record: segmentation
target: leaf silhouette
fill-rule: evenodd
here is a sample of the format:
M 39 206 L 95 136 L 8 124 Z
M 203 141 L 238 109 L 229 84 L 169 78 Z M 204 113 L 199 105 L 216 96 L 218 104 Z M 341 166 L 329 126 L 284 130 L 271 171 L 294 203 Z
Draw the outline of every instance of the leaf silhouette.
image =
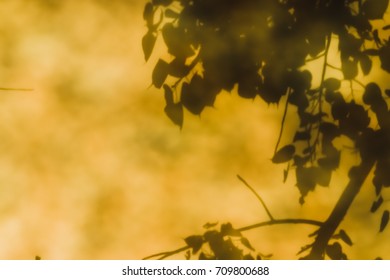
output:
M 183 124 L 183 107 L 181 103 L 175 103 L 177 104 L 172 103 L 171 104 L 167 104 L 164 109 L 164 110 L 166 114 L 171 120 L 172 122 L 182 128 Z
M 272 159 L 272 162 L 275 163 L 283 163 L 288 161 L 291 160 L 295 152 L 295 146 L 291 145 L 286 145 L 276 152 Z
M 359 63 L 361 68 L 364 75 L 368 75 L 370 72 L 372 68 L 372 62 L 368 55 L 361 55 L 359 58 Z
M 339 89 L 341 85 L 341 81 L 339 79 L 333 78 L 328 78 L 323 82 L 323 86 L 328 90 L 331 91 L 335 91 Z
M 353 244 L 352 240 L 350 238 L 347 233 L 343 230 L 340 230 L 339 235 L 340 239 L 344 241 L 347 245 L 352 246 Z
M 383 201 L 383 197 L 381 196 L 377 199 L 379 200 L 374 201 L 371 207 L 370 211 L 371 213 L 375 213 L 380 206 L 382 205 Z
M 387 210 L 385 210 L 382 215 L 380 226 L 380 228 L 379 232 L 383 232 L 387 225 L 388 225 L 389 219 L 389 211 Z
M 326 254 L 333 260 L 341 260 L 346 259 L 346 255 L 342 252 L 342 248 L 340 244 L 341 243 L 336 242 L 332 244 L 327 246 L 326 249 Z
M 164 83 L 168 75 L 169 64 L 165 61 L 161 59 L 159 59 L 152 73 L 152 81 L 153 85 L 157 88 L 161 88 L 161 87 Z
M 153 4 L 150 2 L 149 2 L 145 4 L 143 15 L 143 19 L 148 22 L 153 21 Z
M 244 237 L 242 237 L 241 240 L 241 242 L 244 246 L 253 251 L 255 250 L 251 244 L 250 243 L 248 239 Z
M 165 16 L 168 18 L 173 18 L 175 19 L 179 17 L 179 14 L 173 10 L 171 9 L 166 9 L 165 12 Z
M 157 38 L 156 34 L 151 31 L 149 31 L 143 36 L 142 41 L 142 45 L 144 56 L 145 61 L 148 61 L 152 53 Z
M 188 237 L 184 240 L 189 247 L 193 249 L 193 254 L 196 254 L 202 246 L 203 242 L 204 241 L 202 236 L 198 235 L 193 235 Z
M 368 19 L 373 20 L 378 19 L 382 19 L 387 9 L 389 2 L 389 0 L 366 0 L 362 5 L 362 12 Z

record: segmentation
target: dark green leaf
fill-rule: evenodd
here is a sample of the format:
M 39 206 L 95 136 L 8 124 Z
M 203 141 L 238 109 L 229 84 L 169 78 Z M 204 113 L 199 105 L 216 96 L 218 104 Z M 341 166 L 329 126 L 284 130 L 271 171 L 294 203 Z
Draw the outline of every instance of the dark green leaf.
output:
M 169 64 L 163 60 L 161 59 L 159 59 L 153 71 L 152 76 L 152 81 L 153 85 L 157 88 L 161 88 L 161 87 L 164 83 L 168 75 L 169 68 Z
M 145 61 L 147 61 L 150 57 L 152 53 L 157 38 L 156 34 L 150 31 L 149 31 L 143 36 L 142 41 L 142 45 L 144 56 Z
M 291 160 L 295 152 L 295 146 L 291 145 L 287 145 L 285 146 L 276 152 L 272 159 L 272 162 L 275 163 L 283 163 L 288 161 Z
M 171 120 L 172 122 L 182 128 L 183 124 L 183 107 L 181 103 L 170 103 L 172 104 L 167 104 L 164 109 L 164 110 L 166 114 Z
M 367 0 L 363 2 L 362 7 L 362 12 L 367 18 L 371 20 L 382 19 L 387 9 L 389 2 L 389 0 Z
M 380 226 L 380 228 L 379 232 L 383 232 L 387 225 L 388 225 L 389 219 L 389 211 L 387 210 L 385 210 L 382 215 Z
M 381 196 L 377 199 L 379 200 L 374 201 L 371 207 L 370 212 L 375 213 L 380 206 L 382 205 L 383 201 L 383 197 Z
M 202 236 L 198 235 L 193 235 L 186 238 L 185 239 L 186 244 L 191 248 L 193 249 L 193 254 L 196 254 L 202 246 L 202 245 L 204 241 Z

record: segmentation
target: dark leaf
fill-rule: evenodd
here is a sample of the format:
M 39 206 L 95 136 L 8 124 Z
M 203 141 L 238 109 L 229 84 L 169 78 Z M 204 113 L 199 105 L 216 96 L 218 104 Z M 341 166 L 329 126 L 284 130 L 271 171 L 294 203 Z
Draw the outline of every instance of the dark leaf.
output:
M 389 2 L 389 0 L 366 0 L 362 5 L 362 12 L 367 18 L 371 20 L 382 19 L 387 9 Z
M 296 172 L 297 186 L 300 192 L 301 196 L 301 203 L 304 202 L 303 198 L 307 195 L 309 191 L 313 191 L 316 185 L 316 180 L 317 182 L 316 176 L 314 171 L 316 167 L 301 167 L 299 165 L 296 169 Z
M 164 92 L 164 96 L 166 104 L 169 105 L 174 103 L 173 92 L 171 88 L 171 87 L 166 84 L 163 85 Z
M 191 248 L 193 249 L 193 254 L 196 254 L 202 246 L 202 245 L 204 241 L 202 236 L 198 235 L 193 235 L 186 238 L 185 239 L 186 244 Z
M 343 230 L 340 230 L 339 235 L 340 239 L 346 243 L 347 245 L 352 246 L 353 244 L 352 240 L 350 238 L 347 233 Z
M 153 4 L 150 2 L 149 2 L 145 4 L 143 15 L 143 19 L 148 22 L 152 22 L 153 20 L 153 13 L 154 15 L 153 8 Z
M 385 210 L 382 215 L 380 226 L 380 228 L 379 232 L 383 232 L 387 225 L 388 225 L 389 219 L 389 211 L 387 210 Z
M 371 207 L 370 212 L 375 213 L 380 206 L 382 205 L 383 201 L 383 197 L 381 196 L 377 199 L 379 200 L 374 201 Z
M 285 183 L 288 177 L 289 169 L 289 168 L 285 169 L 283 171 L 283 183 Z
M 178 125 L 181 129 L 183 125 L 183 107 L 181 103 L 170 103 L 172 104 L 167 104 L 164 109 L 164 110 L 166 114 L 174 124 Z
M 152 0 L 152 3 L 155 5 L 159 5 L 166 6 L 170 5 L 173 1 L 174 0 Z
M 186 65 L 185 63 L 185 59 L 180 57 L 177 57 L 169 63 L 169 75 L 180 78 L 187 76 L 190 70 L 190 66 Z
M 309 131 L 305 131 L 301 132 L 297 131 L 295 135 L 293 140 L 294 142 L 297 141 L 305 141 L 310 139 L 311 135 Z
M 372 105 L 377 102 L 378 102 L 378 100 L 382 99 L 382 95 L 380 87 L 375 83 L 372 82 L 367 84 L 365 90 L 363 94 L 363 102 L 368 105 Z
M 309 245 L 306 245 L 302 247 L 301 248 L 299 252 L 296 254 L 298 255 L 306 251 L 311 248 L 312 248 L 312 244 L 307 244 Z
M 244 246 L 253 251 L 255 250 L 251 244 L 250 243 L 248 239 L 244 237 L 242 237 L 241 240 L 241 242 Z
M 382 28 L 384 30 L 390 30 L 390 25 L 387 25 Z
M 161 59 L 159 59 L 153 71 L 152 76 L 152 81 L 153 85 L 157 88 L 161 88 L 161 87 L 164 83 L 168 75 L 169 65 L 168 63 Z
M 354 60 L 348 59 L 342 59 L 342 70 L 344 77 L 344 79 L 351 80 L 349 79 L 354 79 L 358 74 L 358 69 L 357 60 L 353 59 Z
M 326 249 L 326 254 L 333 260 L 339 260 L 346 259 L 346 257 L 344 253 L 343 255 L 341 244 L 337 242 L 336 242 L 332 244 L 327 246 Z
M 191 258 L 191 251 L 189 250 L 187 250 L 185 254 L 185 258 L 186 260 L 190 260 Z
M 203 228 L 208 229 L 209 229 L 216 226 L 217 224 L 218 226 L 218 222 L 212 223 L 207 222 L 207 223 L 203 225 Z
M 327 78 L 323 83 L 324 88 L 325 88 L 330 91 L 335 91 L 339 89 L 341 85 L 341 81 L 339 79 L 333 78 Z
M 386 89 L 385 92 L 385 93 L 389 98 L 390 96 L 390 89 Z
M 363 51 L 363 53 L 368 55 L 371 56 L 378 56 L 379 54 L 379 50 L 375 49 L 367 49 Z
M 379 56 L 381 63 L 381 68 L 386 71 L 390 73 L 390 42 L 388 41 L 387 41 L 385 46 L 384 46 L 380 49 Z
M 165 16 L 168 18 L 173 18 L 175 19 L 179 17 L 179 13 L 178 13 L 171 9 L 166 9 L 165 12 Z
M 318 167 L 313 167 L 313 171 L 315 175 L 316 178 L 316 182 L 321 186 L 325 187 L 329 186 L 329 185 L 331 178 L 332 171 L 329 169 Z
M 372 62 L 368 55 L 362 55 L 359 57 L 359 61 L 360 67 L 361 68 L 364 75 L 368 75 L 370 72 L 372 68 Z
M 149 31 L 143 36 L 142 41 L 142 45 L 144 56 L 145 61 L 147 61 L 150 57 L 152 53 L 157 38 L 156 34 L 150 31 Z
M 223 236 L 227 235 L 230 236 L 241 236 L 241 232 L 233 228 L 231 223 L 221 224 L 221 229 L 220 231 Z
M 291 160 L 295 152 L 295 146 L 291 145 L 287 145 L 285 146 L 276 152 L 272 159 L 272 162 L 275 163 L 283 163 L 288 161 Z

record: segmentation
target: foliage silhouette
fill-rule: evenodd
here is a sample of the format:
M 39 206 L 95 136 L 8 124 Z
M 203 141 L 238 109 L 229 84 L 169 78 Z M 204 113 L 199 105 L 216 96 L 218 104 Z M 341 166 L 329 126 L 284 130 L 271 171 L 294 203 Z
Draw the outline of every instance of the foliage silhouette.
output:
M 349 138 L 360 156 L 360 164 L 351 167 L 348 174 L 349 181 L 329 217 L 323 222 L 300 220 L 276 220 L 269 214 L 270 221 L 235 230 L 230 224 L 222 224 L 220 230 L 208 229 L 204 235 L 188 237 L 185 241 L 187 245 L 181 249 L 152 256 L 163 258 L 188 249 L 193 249 L 187 256 L 197 253 L 199 258 L 214 259 L 234 258 L 241 259 L 262 257 L 251 255 L 253 247 L 241 235 L 242 231 L 268 225 L 283 223 L 308 223 L 319 227 L 312 235 L 313 243 L 302 247 L 303 259 L 347 259 L 340 243 L 331 241 L 336 238 L 351 246 L 352 242 L 344 230 L 336 231 L 369 174 L 373 172 L 373 184 L 377 196 L 370 211 L 375 212 L 383 206 L 382 187 L 390 187 L 390 113 L 388 105 L 389 88 L 384 90 L 374 81 L 364 84 L 357 80 L 358 75 L 368 76 L 374 70 L 390 73 L 390 37 L 386 38 L 386 32 L 390 27 L 383 19 L 389 5 L 389 0 L 256 0 L 237 1 L 233 0 L 154 0 L 145 4 L 144 17 L 148 30 L 142 41 L 145 60 L 149 60 L 158 36 L 163 38 L 170 60 L 159 59 L 152 73 L 152 82 L 155 87 L 164 89 L 166 103 L 165 112 L 172 121 L 181 128 L 183 124 L 183 108 L 196 115 L 201 114 L 205 107 L 213 105 L 217 95 L 224 90 L 229 91 L 236 90 L 242 98 L 260 98 L 268 104 L 286 102 L 280 133 L 272 160 L 274 164 L 288 163 L 284 175 L 285 180 L 290 169 L 295 169 L 297 187 L 301 195 L 299 203 L 303 204 L 308 193 L 316 190 L 317 186 L 330 186 L 333 171 L 339 167 L 341 151 L 334 144 L 335 139 L 342 136 Z M 296 106 L 300 122 L 293 139 L 289 145 L 279 148 L 288 107 Z M 389 220 L 389 210 L 383 210 L 379 231 L 385 230 Z M 313 62 L 322 63 L 321 72 L 309 71 L 304 67 Z M 337 65 L 329 64 L 329 51 L 339 53 Z M 340 71 L 341 77 L 328 75 L 330 68 Z M 355 85 L 365 90 L 361 96 L 354 91 Z M 234 238 L 238 238 L 249 253 L 239 247 Z M 312 76 L 320 78 L 319 85 L 314 84 Z M 373 20 L 381 20 L 378 26 L 373 24 Z M 202 247 L 208 245 L 208 254 Z M 346 83 L 351 90 L 344 90 Z

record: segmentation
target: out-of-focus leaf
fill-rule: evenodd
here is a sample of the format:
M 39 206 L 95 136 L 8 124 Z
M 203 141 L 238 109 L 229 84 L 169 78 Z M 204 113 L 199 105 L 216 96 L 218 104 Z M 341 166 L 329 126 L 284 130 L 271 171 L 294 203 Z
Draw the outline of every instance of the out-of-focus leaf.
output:
M 169 68 L 169 64 L 165 61 L 161 59 L 159 59 L 153 71 L 152 76 L 152 81 L 153 85 L 157 88 L 161 88 L 161 87 L 164 83 L 168 75 Z
M 387 225 L 388 225 L 389 219 L 389 211 L 387 210 L 385 210 L 382 215 L 380 226 L 380 228 L 379 232 L 383 232 Z
M 143 15 L 143 19 L 148 22 L 153 20 L 153 4 L 150 2 L 149 2 L 145 4 Z
M 372 68 L 372 62 L 370 58 L 366 55 L 362 54 L 359 58 L 360 69 L 361 68 L 364 75 L 368 75 L 370 72 Z
M 183 107 L 181 103 L 173 103 L 171 104 L 167 104 L 164 109 L 164 110 L 166 114 L 171 120 L 174 124 L 178 125 L 180 128 L 181 129 L 183 125 Z
M 310 139 L 311 135 L 309 131 L 306 131 L 300 132 L 299 131 L 295 133 L 293 141 L 295 142 L 296 141 L 305 141 Z
M 329 186 L 331 178 L 332 171 L 329 169 L 327 169 L 319 167 L 314 167 L 315 169 L 313 170 L 315 174 L 316 178 L 316 182 L 321 186 L 325 187 Z
M 389 2 L 389 0 L 367 0 L 363 2 L 362 7 L 362 12 L 367 18 L 371 20 L 382 19 L 387 9 Z
M 236 229 L 234 229 L 231 223 L 226 223 L 221 225 L 221 229 L 220 231 L 223 236 L 227 235 L 230 236 L 241 236 L 241 232 Z
M 212 223 L 207 222 L 207 223 L 203 225 L 203 228 L 208 229 L 209 229 L 216 226 L 217 224 L 218 226 L 218 222 Z
M 169 105 L 174 103 L 173 92 L 171 88 L 171 87 L 166 84 L 163 85 L 164 92 L 164 96 L 166 104 Z
M 189 236 L 186 238 L 184 240 L 189 247 L 192 248 L 193 252 L 193 254 L 196 254 L 202 246 L 202 245 L 204 241 L 202 236 L 198 235 L 191 235 L 193 236 Z
M 142 41 L 142 45 L 144 56 L 145 61 L 147 61 L 150 57 L 152 53 L 157 38 L 156 34 L 150 31 L 149 31 L 143 36 Z
M 171 9 L 166 9 L 165 12 L 165 16 L 168 18 L 173 18 L 175 19 L 179 17 L 179 13 L 178 13 Z
M 166 6 L 170 5 L 173 1 L 174 0 L 152 0 L 153 5 L 159 5 Z
M 371 56 L 378 56 L 379 54 L 379 50 L 375 49 L 367 49 L 363 51 L 363 53 L 368 55 Z
M 286 145 L 276 152 L 272 159 L 272 162 L 275 163 L 283 163 L 288 161 L 291 160 L 295 152 L 295 146 L 291 145 Z
M 380 87 L 375 83 L 372 82 L 367 84 L 365 90 L 363 94 L 363 102 L 368 105 L 371 105 L 377 102 L 378 102 L 378 100 L 382 99 L 382 95 Z
M 383 27 L 382 30 L 390 30 L 390 25 L 387 25 Z
M 382 204 L 383 202 L 383 197 L 381 196 L 377 199 L 379 200 L 374 201 L 371 207 L 370 212 L 375 213 Z
M 339 79 L 333 78 L 327 78 L 323 83 L 324 88 L 325 88 L 330 91 L 335 91 L 339 89 L 341 85 L 341 81 Z
M 389 98 L 390 96 L 390 89 L 386 89 L 385 92 L 385 93 Z
M 251 244 L 250 243 L 248 239 L 244 237 L 242 237 L 241 240 L 241 242 L 244 246 L 253 251 L 255 250 Z
M 354 60 L 346 59 L 342 59 L 342 70 L 344 77 L 344 79 L 350 80 L 355 78 L 358 74 L 358 67 L 357 60 L 353 59 Z

